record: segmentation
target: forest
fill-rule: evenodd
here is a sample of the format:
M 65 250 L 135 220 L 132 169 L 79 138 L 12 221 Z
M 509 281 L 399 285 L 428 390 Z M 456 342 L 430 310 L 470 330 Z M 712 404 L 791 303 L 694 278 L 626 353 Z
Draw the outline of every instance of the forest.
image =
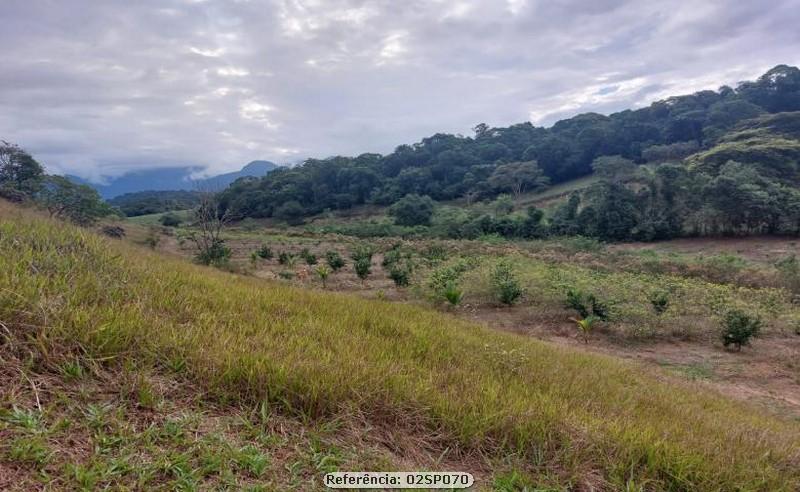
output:
M 467 210 L 447 218 L 444 236 L 457 238 L 493 234 L 509 237 L 540 237 L 578 234 L 609 241 L 658 239 L 702 235 L 800 234 L 800 192 L 797 187 L 800 156 L 800 69 L 780 64 L 753 81 L 661 100 L 640 109 L 622 111 L 607 116 L 594 113 L 581 114 L 545 128 L 523 123 L 497 129 L 479 123 L 471 136 L 436 134 L 411 145 L 401 145 L 388 155 L 368 154 L 311 159 L 296 167 L 279 169 L 262 178 L 240 178 L 220 194 L 222 208 L 238 218 L 274 217 L 294 225 L 325 211 L 345 210 L 366 204 L 409 210 L 421 207 L 422 213 L 395 214 L 397 225 L 427 227 L 433 211 L 444 202 L 464 205 L 495 200 L 503 195 L 520 196 L 592 174 L 600 179 L 549 210 L 528 209 L 494 213 Z

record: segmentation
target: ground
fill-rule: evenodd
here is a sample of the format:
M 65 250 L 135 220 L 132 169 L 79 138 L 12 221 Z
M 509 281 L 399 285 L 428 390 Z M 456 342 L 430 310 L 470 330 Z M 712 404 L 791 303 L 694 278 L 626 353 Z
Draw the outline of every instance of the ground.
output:
M 526 303 L 510 307 L 500 307 L 484 298 L 472 299 L 467 295 L 462 306 L 452 307 L 430 300 L 421 279 L 407 288 L 397 288 L 382 265 L 383 252 L 399 241 L 417 251 L 438 243 L 425 240 L 410 241 L 388 238 L 364 241 L 344 236 L 312 234 L 301 228 L 254 228 L 252 224 L 246 229 L 234 227 L 228 234 L 228 242 L 239 270 L 261 278 L 276 279 L 317 289 L 323 288 L 315 273 L 316 265 L 308 265 L 301 259 L 289 268 L 276 260 L 250 260 L 251 254 L 262 245 L 270 245 L 276 258 L 281 251 L 297 253 L 306 248 L 323 264 L 325 251 L 336 250 L 348 261 L 348 266 L 332 275 L 326 282 L 326 289 L 400 302 L 430 305 L 467 319 L 480 322 L 491 328 L 522 334 L 554 343 L 639 361 L 741 400 L 758 404 L 770 412 L 800 419 L 800 337 L 794 324 L 785 324 L 766 333 L 740 352 L 725 349 L 714 334 L 706 333 L 709 319 L 685 318 L 679 322 L 704 326 L 700 333 L 692 335 L 637 337 L 621 336 L 619 332 L 601 328 L 592 334 L 588 345 L 579 337 L 568 313 L 558 306 Z M 771 287 L 777 284 L 771 269 L 774 262 L 797 252 L 800 241 L 795 238 L 753 237 L 749 238 L 693 238 L 651 243 L 632 243 L 603 246 L 592 245 L 574 254 L 563 251 L 573 246 L 524 242 L 488 244 L 478 241 L 441 241 L 448 255 L 468 254 L 499 256 L 521 252 L 531 257 L 551 262 L 575 262 L 577 257 L 594 268 L 641 273 L 654 261 L 671 273 L 718 283 L 751 284 L 757 279 L 756 287 Z M 160 238 L 156 250 L 189 258 L 193 255 L 193 244 L 180 238 L 181 231 L 159 228 L 154 233 Z M 355 246 L 362 243 L 371 245 L 378 252 L 373 259 L 372 274 L 363 282 L 357 277 L 350 266 L 349 255 Z M 131 226 L 133 237 L 144 236 L 140 229 Z M 731 257 L 737 265 L 731 270 Z

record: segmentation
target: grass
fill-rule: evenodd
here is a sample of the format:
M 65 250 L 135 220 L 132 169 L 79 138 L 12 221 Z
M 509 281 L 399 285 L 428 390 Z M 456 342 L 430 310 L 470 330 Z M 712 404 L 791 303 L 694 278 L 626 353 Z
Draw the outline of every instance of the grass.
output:
M 397 428 L 422 429 L 442 436 L 457 449 L 475 450 L 498 459 L 511 455 L 524 456 L 528 478 L 555 477 L 563 487 L 594 486 L 617 489 L 633 485 L 650 490 L 796 490 L 800 483 L 800 425 L 780 420 L 686 383 L 664 379 L 635 365 L 494 331 L 422 308 L 299 289 L 203 268 L 19 212 L 4 210 L 0 230 L 0 319 L 15 340 L 27 340 L 38 350 L 37 364 L 76 359 L 77 354 L 106 365 L 149 364 L 159 368 L 180 367 L 186 379 L 202 386 L 211 400 L 224 404 L 263 404 L 309 422 L 346 412 Z M 236 458 L 251 474 L 269 465 L 248 451 Z M 35 460 L 43 455 L 34 442 L 19 448 L 22 455 Z M 163 466 L 176 476 L 188 468 L 176 456 Z M 314 450 L 311 457 L 324 469 L 335 467 L 336 458 L 325 459 Z M 92 469 L 74 469 L 74 476 L 91 485 Z
M 162 216 L 169 214 L 171 215 L 175 215 L 185 222 L 189 220 L 191 214 L 191 210 L 177 210 L 179 211 L 174 211 L 143 215 L 126 218 L 126 221 L 134 224 L 150 226 L 160 226 L 161 224 L 160 220 Z

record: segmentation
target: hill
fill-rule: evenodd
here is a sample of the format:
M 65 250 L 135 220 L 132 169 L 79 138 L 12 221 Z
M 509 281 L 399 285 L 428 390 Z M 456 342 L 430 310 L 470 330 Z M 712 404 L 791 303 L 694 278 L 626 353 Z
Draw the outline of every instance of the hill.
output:
M 158 414 L 157 396 L 171 392 L 156 385 L 178 383 L 188 394 L 169 403 L 207 409 L 204 414 L 256 407 L 252 419 L 288 419 L 292 426 L 326 428 L 360 420 L 379 434 L 388 428 L 417 440 L 416 449 L 448 447 L 448 456 L 482 455 L 490 481 L 511 464 L 518 483 L 565 488 L 676 490 L 795 490 L 800 484 L 800 431 L 796 423 L 770 417 L 704 389 L 659 376 L 640 366 L 495 331 L 422 308 L 301 289 L 195 266 L 0 205 L 0 281 L 5 286 L 0 301 L 3 336 L 0 354 L 25 377 L 2 377 L 0 461 L 30 484 L 54 479 L 63 488 L 74 488 L 93 470 L 101 470 L 92 486 L 176 486 L 181 478 L 204 487 L 223 479 L 213 470 L 229 469 L 228 482 L 243 487 L 260 468 L 284 484 L 291 467 L 276 469 L 261 455 L 273 448 L 277 460 L 283 442 L 266 439 L 234 453 L 219 439 L 204 440 L 205 455 L 198 456 L 186 426 L 205 429 L 203 422 L 169 420 L 158 426 L 131 425 L 121 430 L 112 422 L 129 421 L 148 407 Z M 108 408 L 83 400 L 88 427 L 63 423 L 66 398 L 59 396 L 60 381 L 81 376 L 85 386 L 126 380 Z M 401 463 L 355 461 L 325 469 L 393 468 Z M 53 445 L 68 442 L 81 453 L 53 453 Z M 136 474 L 142 468 L 154 470 L 150 477 Z M 171 452 L 153 453 L 161 445 Z M 209 468 L 208 456 L 218 456 Z
M 258 160 L 251 162 L 238 171 L 218 175 L 202 179 L 192 179 L 192 175 L 203 170 L 197 167 L 181 167 L 149 169 L 129 172 L 120 176 L 107 179 L 104 183 L 94 183 L 76 176 L 67 176 L 76 183 L 89 185 L 96 189 L 103 198 L 110 199 L 121 195 L 145 191 L 205 190 L 214 191 L 223 189 L 241 177 L 261 177 L 278 168 L 277 164 L 267 161 Z
M 284 169 L 258 180 L 235 183 L 222 193 L 222 205 L 242 217 L 274 217 L 294 224 L 327 210 L 345 210 L 364 204 L 390 206 L 410 195 L 427 196 L 436 201 L 489 201 L 504 193 L 520 197 L 527 192 L 539 192 L 595 173 L 600 166 L 606 182 L 593 187 L 559 217 L 544 217 L 545 226 L 524 229 L 565 235 L 579 233 L 607 240 L 648 240 L 696 234 L 796 234 L 799 209 L 796 195 L 799 139 L 796 131 L 800 106 L 800 69 L 779 64 L 754 81 L 661 100 L 643 108 L 606 115 L 586 113 L 558 122 L 548 129 L 525 123 L 499 128 L 477 125 L 473 136 L 437 134 L 410 145 L 402 145 L 389 155 L 363 154 L 356 157 L 339 156 L 321 160 L 312 158 L 299 167 Z M 758 191 L 737 201 L 751 208 L 750 213 L 730 214 L 729 203 L 697 200 L 732 181 L 741 184 L 738 191 L 746 195 L 752 184 Z M 460 224 L 454 229 L 515 236 L 521 228 L 500 226 L 462 228 Z M 586 224 L 608 222 L 603 217 L 623 216 L 620 228 L 590 227 Z M 673 206 L 677 196 L 693 198 L 690 221 L 686 211 Z M 784 210 L 779 219 L 751 220 L 750 215 L 763 218 L 775 214 L 762 212 L 764 207 Z M 782 204 L 765 204 L 759 197 L 777 193 Z M 646 170 L 634 179 L 617 179 L 646 164 Z M 579 214 L 584 214 L 583 223 L 573 223 Z M 650 196 L 638 196 L 643 188 Z M 731 161 L 739 164 L 723 169 Z

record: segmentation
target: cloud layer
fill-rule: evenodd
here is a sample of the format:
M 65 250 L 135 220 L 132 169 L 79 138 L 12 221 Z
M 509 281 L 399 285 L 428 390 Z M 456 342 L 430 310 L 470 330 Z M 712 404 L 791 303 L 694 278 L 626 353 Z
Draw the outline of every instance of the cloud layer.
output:
M 611 112 L 673 95 L 753 78 L 777 63 L 800 64 L 800 2 L 796 0 L 757 1 L 633 0 L 560 1 L 542 0 L 396 0 L 374 1 L 338 0 L 71 0 L 65 3 L 42 0 L 3 0 L 4 27 L 0 33 L 0 138 L 25 146 L 51 170 L 98 178 L 138 168 L 196 164 L 216 173 L 234 169 L 255 158 L 287 162 L 303 157 L 388 151 L 436 132 L 468 133 L 477 122 L 500 126 L 525 121 L 546 125 L 583 111 Z

